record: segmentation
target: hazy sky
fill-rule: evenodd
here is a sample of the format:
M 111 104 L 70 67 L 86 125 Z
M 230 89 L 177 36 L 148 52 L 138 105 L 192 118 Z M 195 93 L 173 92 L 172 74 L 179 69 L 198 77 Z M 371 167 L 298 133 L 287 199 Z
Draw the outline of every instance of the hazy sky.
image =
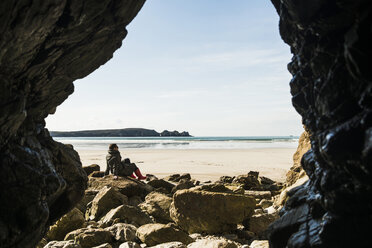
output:
M 120 49 L 116 51 L 111 60 L 84 79 L 75 81 L 75 92 L 57 110 L 56 114 L 47 117 L 47 129 L 52 130 L 77 130 L 140 127 L 161 131 L 165 129 L 171 130 L 188 131 L 194 136 L 261 135 L 299 135 L 302 131 L 301 119 L 292 106 L 288 83 L 291 77 L 285 68 L 291 57 L 289 48 L 280 38 L 278 30 L 278 16 L 269 0 L 149 0 L 128 27 L 129 33 Z

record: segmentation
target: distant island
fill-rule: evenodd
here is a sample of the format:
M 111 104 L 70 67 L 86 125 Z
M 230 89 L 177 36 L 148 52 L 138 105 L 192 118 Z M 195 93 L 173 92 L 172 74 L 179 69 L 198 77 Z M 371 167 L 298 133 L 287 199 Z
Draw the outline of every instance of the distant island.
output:
M 50 131 L 51 136 L 56 137 L 192 137 L 189 133 L 185 131 L 181 132 L 164 130 L 163 132 L 159 133 L 154 130 L 147 129 L 141 128 L 125 128 L 123 129 L 118 129 L 96 130 L 72 131 Z

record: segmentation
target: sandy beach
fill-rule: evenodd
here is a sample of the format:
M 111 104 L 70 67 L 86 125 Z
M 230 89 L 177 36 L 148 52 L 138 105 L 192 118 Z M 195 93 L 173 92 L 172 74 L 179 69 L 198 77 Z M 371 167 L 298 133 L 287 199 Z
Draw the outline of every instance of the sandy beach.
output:
M 221 176 L 227 175 L 230 176 L 245 174 L 252 170 L 260 172 L 260 175 L 265 176 L 277 181 L 284 181 L 286 173 L 293 164 L 292 158 L 296 148 L 258 148 L 256 149 L 201 149 L 197 150 L 187 149 L 132 149 L 122 150 L 121 154 L 123 158 L 127 157 L 139 167 L 144 174 L 153 174 L 160 178 L 175 173 L 190 173 L 193 178 L 202 181 L 210 180 L 215 181 Z M 84 167 L 91 164 L 97 164 L 101 166 L 101 170 L 105 170 L 106 164 L 105 157 L 108 151 L 104 150 L 81 150 L 77 149 Z

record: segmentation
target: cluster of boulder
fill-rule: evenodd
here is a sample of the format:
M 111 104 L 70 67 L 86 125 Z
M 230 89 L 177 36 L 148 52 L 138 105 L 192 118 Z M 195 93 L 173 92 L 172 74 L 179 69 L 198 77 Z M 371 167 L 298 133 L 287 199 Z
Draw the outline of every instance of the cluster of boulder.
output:
M 200 182 L 191 178 L 190 174 L 176 174 L 160 179 L 153 175 L 147 175 L 147 182 L 142 182 L 128 177 L 121 177 L 115 181 L 112 175 L 104 176 L 99 171 L 99 166 L 94 165 L 83 168 L 89 175 L 88 188 L 83 199 L 75 208 L 57 221 L 50 229 L 37 247 L 52 248 L 134 248 L 147 247 L 168 248 L 225 247 L 229 248 L 246 247 L 268 247 L 266 232 L 268 225 L 278 218 L 278 208 L 273 205 L 275 198 L 279 194 L 283 184 L 275 182 L 254 172 L 234 177 L 225 176 L 220 178 L 217 182 Z

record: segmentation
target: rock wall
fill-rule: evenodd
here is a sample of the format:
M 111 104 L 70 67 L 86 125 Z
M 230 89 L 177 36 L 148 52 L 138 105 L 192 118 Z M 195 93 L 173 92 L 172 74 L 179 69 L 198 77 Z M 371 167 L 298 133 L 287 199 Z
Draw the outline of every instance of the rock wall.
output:
M 104 0 L 84 1 L 80 0 L 38 1 L 24 0 L 20 1 L 2 0 L 0 5 L 0 175 L 0 247 L 33 247 L 41 238 L 50 224 L 68 211 L 81 199 L 87 184 L 87 177 L 81 166 L 79 157 L 72 147 L 53 141 L 45 127 L 44 119 L 50 114 L 55 112 L 57 106 L 63 102 L 74 90 L 73 81 L 86 76 L 111 58 L 114 51 L 120 47 L 127 32 L 125 28 L 136 15 L 144 3 L 144 0 Z
M 306 174 L 301 165 L 301 161 L 304 154 L 311 148 L 310 139 L 309 133 L 305 130 L 301 135 L 299 139 L 299 143 L 296 151 L 293 156 L 293 165 L 287 173 L 286 176 L 286 181 L 285 186 L 288 187 L 294 184 L 299 179 L 305 176 L 306 176 Z
M 285 203 L 288 199 L 288 194 L 292 189 L 301 185 L 305 183 L 309 179 L 306 173 L 301 164 L 302 159 L 304 154 L 310 150 L 311 146 L 309 133 L 305 130 L 300 136 L 297 149 L 293 156 L 293 165 L 287 173 L 286 176 L 286 181 L 284 187 L 281 192 L 280 196 L 277 197 L 275 201 L 275 207 L 282 208 Z
M 303 123 L 311 134 L 311 149 L 303 156 L 302 165 L 310 179 L 307 183 L 290 191 L 290 198 L 283 210 L 281 218 L 270 227 L 270 247 L 370 247 L 370 225 L 372 218 L 372 72 L 370 68 L 370 61 L 372 53 L 372 1 L 324 0 L 310 1 L 280 0 L 271 0 L 280 15 L 280 33 L 283 39 L 291 48 L 293 55 L 292 62 L 287 66 L 294 78 L 290 82 L 293 106 L 303 116 Z

